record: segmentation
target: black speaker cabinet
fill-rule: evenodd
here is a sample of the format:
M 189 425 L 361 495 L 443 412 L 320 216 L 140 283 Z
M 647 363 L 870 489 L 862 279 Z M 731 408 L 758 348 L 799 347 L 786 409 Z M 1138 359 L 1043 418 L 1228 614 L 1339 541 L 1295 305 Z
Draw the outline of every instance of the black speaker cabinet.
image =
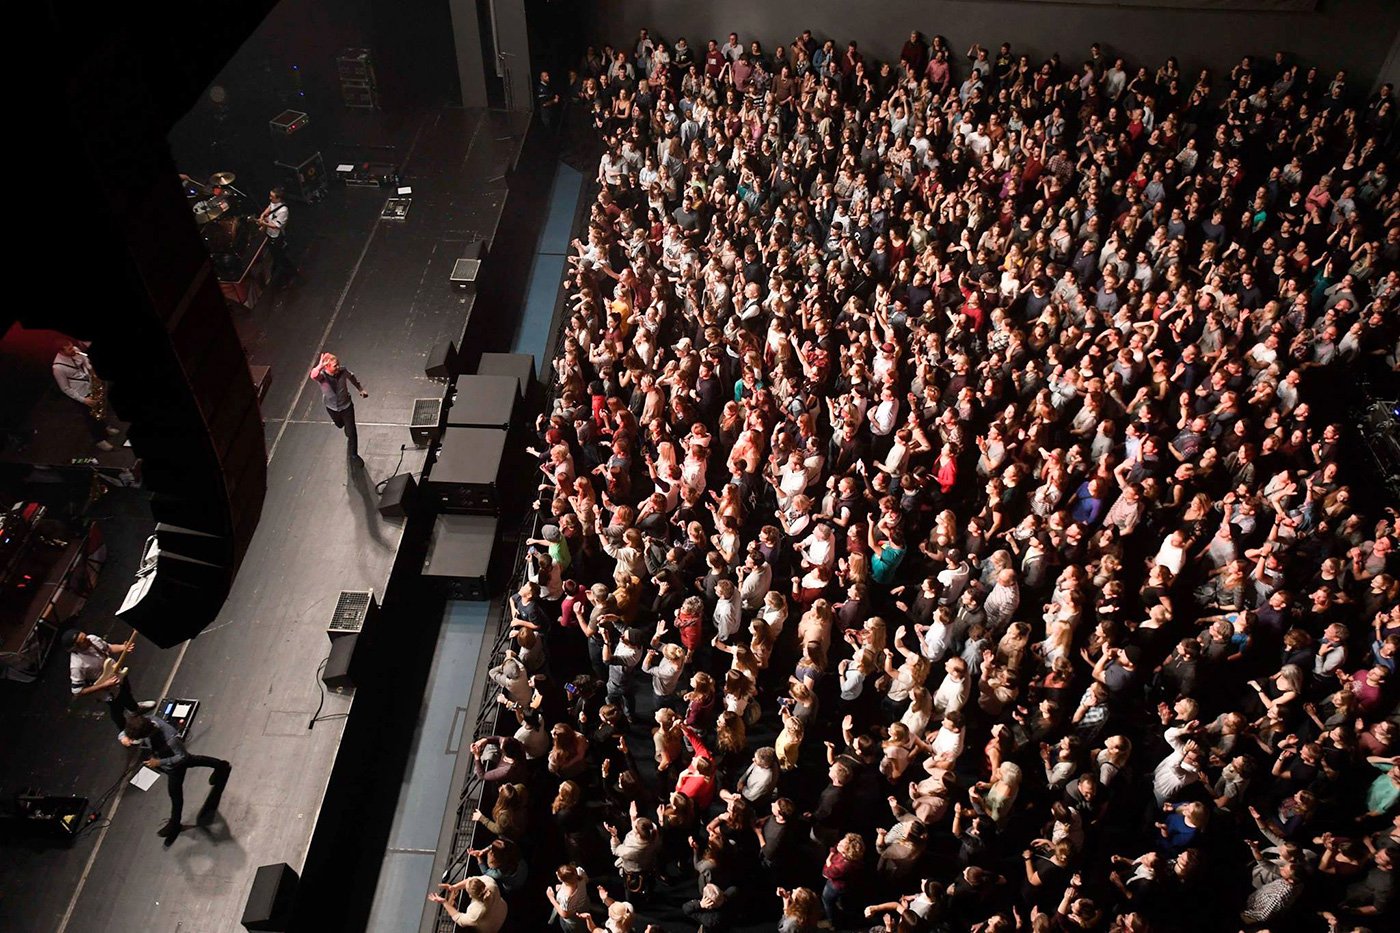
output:
M 497 514 L 504 498 L 505 475 L 504 460 L 507 432 L 496 428 L 449 427 L 445 430 L 437 458 L 427 475 L 426 487 L 429 495 L 442 512 L 462 514 Z
M 480 375 L 514 376 L 518 381 L 518 389 L 522 400 L 527 400 L 533 391 L 535 379 L 535 359 L 533 354 L 523 353 L 511 353 L 483 352 L 476 371 Z
M 327 627 L 327 635 L 332 641 L 358 634 L 365 628 L 373 625 L 379 610 L 379 606 L 372 590 L 341 591 Z
M 360 636 L 356 633 L 332 639 L 329 657 L 322 672 L 321 678 L 327 689 L 340 693 L 355 689 L 355 676 L 358 672 L 360 664 L 356 662 L 355 651 Z
M 155 528 L 155 536 L 161 551 L 175 552 L 183 557 L 214 564 L 227 561 L 230 548 L 226 539 L 201 531 L 159 521 Z
M 242 927 L 250 931 L 287 931 L 294 903 L 299 879 L 295 870 L 285 863 L 259 866 L 241 920 Z
M 400 473 L 389 478 L 378 502 L 378 510 L 383 517 L 404 517 L 411 508 L 417 492 L 417 484 L 411 473 Z
M 457 378 L 455 385 L 456 394 L 447 415 L 447 426 L 491 428 L 509 431 L 517 418 L 520 396 L 517 378 L 511 376 L 489 375 L 462 375 Z
M 285 194 L 288 200 L 304 203 L 313 203 L 320 200 L 325 194 L 327 185 L 322 154 L 318 151 L 297 162 L 276 162 L 275 166 L 278 182 L 285 190 Z
M 318 152 L 319 146 L 313 137 L 314 133 L 308 115 L 303 112 L 287 110 L 273 118 L 269 122 L 274 158 L 277 163 L 296 166 L 300 164 Z
M 440 379 L 449 379 L 458 372 L 458 353 L 454 341 L 449 340 L 432 348 L 426 360 L 424 371 L 429 378 Z
M 443 426 L 444 400 L 440 398 L 419 398 L 414 400 L 414 405 L 411 414 L 410 435 L 416 447 L 426 447 L 440 440 Z
M 489 600 L 491 595 L 490 576 L 494 546 L 497 538 L 498 521 L 493 515 L 440 515 L 436 518 L 422 576 L 441 587 L 447 598 L 480 601 Z

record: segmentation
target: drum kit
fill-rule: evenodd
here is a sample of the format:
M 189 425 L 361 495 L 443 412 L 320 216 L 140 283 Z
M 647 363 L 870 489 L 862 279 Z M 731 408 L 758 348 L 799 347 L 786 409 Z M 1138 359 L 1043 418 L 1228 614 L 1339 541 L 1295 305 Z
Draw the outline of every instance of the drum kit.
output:
M 236 178 L 235 173 L 225 171 L 213 173 L 206 184 L 190 179 L 186 179 L 195 193 L 191 199 L 194 218 L 210 251 L 216 253 L 234 251 L 244 219 L 236 210 L 242 193 L 232 185 Z

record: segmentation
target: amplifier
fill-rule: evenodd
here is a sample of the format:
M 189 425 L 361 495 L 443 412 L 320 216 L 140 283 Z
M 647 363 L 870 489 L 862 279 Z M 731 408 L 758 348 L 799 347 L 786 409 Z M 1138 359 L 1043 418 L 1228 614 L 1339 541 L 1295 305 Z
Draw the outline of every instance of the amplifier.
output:
M 499 521 L 492 515 L 440 515 L 436 517 L 423 571 L 423 577 L 438 585 L 448 598 L 481 601 L 489 600 L 491 592 L 490 580 L 493 556 Z
M 442 436 L 443 410 L 443 400 L 439 398 L 421 398 L 415 399 L 411 417 L 410 434 L 415 446 L 424 447 L 439 440 Z
M 324 196 L 327 184 L 321 152 L 316 152 L 297 164 L 275 162 L 279 182 L 284 188 L 288 199 L 308 203 L 318 201 Z
M 427 476 L 426 487 L 429 496 L 443 512 L 462 514 L 497 514 L 501 507 L 505 482 L 504 456 L 507 433 L 497 428 L 450 427 L 444 430 L 440 450 Z
M 343 81 L 374 81 L 374 74 L 370 50 L 366 48 L 344 48 L 337 54 L 336 61 L 338 77 Z
M 379 104 L 377 83 L 370 50 L 363 48 L 348 48 L 342 50 L 337 56 L 336 62 L 343 103 L 350 108 L 375 109 Z
M 327 635 L 332 640 L 349 635 L 357 634 L 377 616 L 378 606 L 372 591 L 341 591 L 327 629 Z
M 376 86 L 369 82 L 361 82 L 342 80 L 341 85 L 342 101 L 347 107 L 361 109 L 375 109 L 380 105 Z
M 509 431 L 516 421 L 519 398 L 518 380 L 512 376 L 484 375 L 462 375 L 456 379 L 453 403 L 447 414 L 448 427 L 480 427 Z

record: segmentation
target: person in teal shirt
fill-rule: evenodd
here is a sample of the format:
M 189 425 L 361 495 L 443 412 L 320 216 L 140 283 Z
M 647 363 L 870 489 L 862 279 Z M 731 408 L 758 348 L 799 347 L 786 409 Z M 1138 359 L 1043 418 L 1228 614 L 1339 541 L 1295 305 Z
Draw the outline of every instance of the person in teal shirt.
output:
M 882 545 L 876 541 L 873 524 L 868 531 L 869 544 L 872 552 L 871 563 L 871 577 L 876 583 L 887 586 L 893 582 L 897 570 L 906 554 L 901 532 L 897 529 L 892 530 Z
M 1369 786 L 1366 796 L 1367 816 L 1390 815 L 1394 813 L 1397 801 L 1400 801 L 1400 773 L 1394 769 L 1392 757 L 1370 756 L 1367 761 L 1381 772 Z

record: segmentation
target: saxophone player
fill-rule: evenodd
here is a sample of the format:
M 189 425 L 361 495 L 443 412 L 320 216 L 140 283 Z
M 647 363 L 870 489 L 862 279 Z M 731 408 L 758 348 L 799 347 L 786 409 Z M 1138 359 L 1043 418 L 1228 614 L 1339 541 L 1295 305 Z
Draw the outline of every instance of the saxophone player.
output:
M 53 359 L 52 374 L 60 390 L 67 396 L 86 407 L 85 421 L 98 450 L 111 451 L 114 447 L 109 438 L 120 434 L 120 430 L 108 423 L 101 390 L 83 346 L 66 338 Z

